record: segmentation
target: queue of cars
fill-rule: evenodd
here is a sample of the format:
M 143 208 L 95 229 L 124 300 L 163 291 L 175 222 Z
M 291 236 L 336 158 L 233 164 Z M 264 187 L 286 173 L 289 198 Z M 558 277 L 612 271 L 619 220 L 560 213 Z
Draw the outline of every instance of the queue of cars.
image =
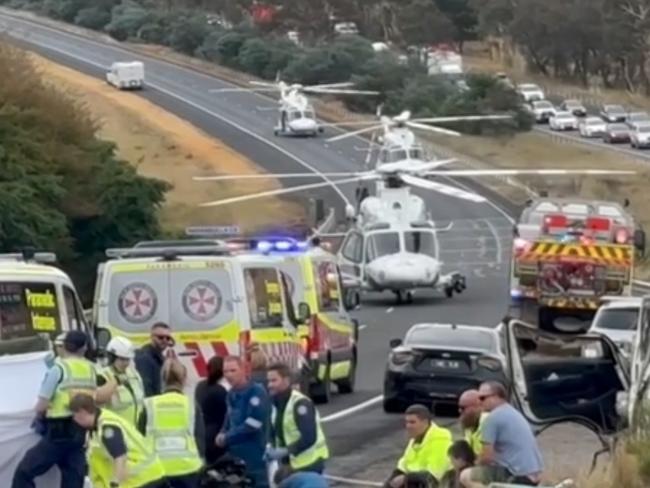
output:
M 586 107 L 578 99 L 568 99 L 556 106 L 550 101 L 546 99 L 544 91 L 537 85 L 529 83 L 516 85 L 516 90 L 523 101 L 525 107 L 531 114 L 537 124 L 548 124 L 550 129 L 554 131 L 578 131 L 581 137 L 590 139 L 597 138 L 608 144 L 629 143 L 633 148 L 638 149 L 650 148 L 650 114 L 644 111 L 627 112 L 623 106 L 614 104 L 604 104 L 600 109 L 598 115 L 589 115 Z

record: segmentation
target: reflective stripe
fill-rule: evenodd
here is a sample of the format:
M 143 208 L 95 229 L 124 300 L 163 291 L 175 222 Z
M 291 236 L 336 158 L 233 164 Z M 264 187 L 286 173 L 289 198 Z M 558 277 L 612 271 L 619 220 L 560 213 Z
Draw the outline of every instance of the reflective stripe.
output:
M 263 425 L 264 424 L 260 421 L 251 417 L 249 417 L 245 420 L 245 424 L 246 424 L 256 429 L 260 429 Z
M 62 375 L 59 383 L 51 400 L 46 416 L 49 418 L 61 418 L 73 416 L 68 407 L 71 398 L 78 394 L 86 394 L 94 396 L 97 382 L 95 365 L 84 358 L 74 357 L 60 358 L 55 360 L 55 367 L 60 367 Z
M 141 378 L 138 372 L 130 365 L 124 373 L 119 373 L 110 367 L 103 370 L 102 374 L 108 379 L 119 380 L 117 389 L 111 398 L 110 404 L 108 408 L 136 426 L 137 421 L 144 406 L 144 386 Z M 124 382 L 128 382 L 129 387 L 125 386 Z

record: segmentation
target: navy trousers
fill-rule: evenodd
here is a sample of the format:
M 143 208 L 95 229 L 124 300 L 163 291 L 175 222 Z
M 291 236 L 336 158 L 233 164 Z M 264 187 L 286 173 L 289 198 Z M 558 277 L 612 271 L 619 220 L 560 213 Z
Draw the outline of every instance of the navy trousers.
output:
M 199 488 L 199 482 L 200 478 L 198 473 L 189 474 L 181 476 L 169 477 L 167 478 L 168 486 L 171 488 Z

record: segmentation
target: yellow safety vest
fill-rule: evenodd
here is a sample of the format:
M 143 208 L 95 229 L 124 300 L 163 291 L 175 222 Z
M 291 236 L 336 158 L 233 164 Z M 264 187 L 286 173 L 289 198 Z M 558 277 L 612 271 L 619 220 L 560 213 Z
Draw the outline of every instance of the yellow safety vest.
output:
M 165 475 L 162 465 L 158 457 L 135 427 L 115 413 L 108 410 L 101 410 L 97 422 L 97 429 L 91 436 L 88 448 L 88 456 L 89 474 L 94 488 L 109 488 L 111 481 L 115 480 L 114 465 L 114 460 L 104 446 L 102 436 L 104 429 L 112 427 L 122 432 L 127 451 L 127 480 L 120 484 L 120 488 L 139 488 L 143 486 L 163 479 Z
M 152 447 L 159 457 L 165 471 L 166 476 L 179 476 L 194 473 L 200 470 L 203 464 L 199 454 L 194 435 L 195 415 L 194 405 L 187 396 L 179 392 L 172 391 L 145 399 L 145 406 L 147 419 L 146 436 Z
M 481 430 L 486 417 L 487 417 L 488 413 L 482 413 L 479 420 L 479 424 L 477 429 L 473 431 L 470 429 L 465 429 L 465 439 L 471 447 L 474 452 L 478 457 L 482 449 L 482 443 Z
M 135 368 L 129 366 L 124 373 L 120 373 L 111 367 L 105 368 L 101 373 L 106 379 L 115 381 L 119 378 L 120 382 L 111 399 L 110 403 L 106 408 L 121 416 L 126 420 L 137 426 L 137 422 L 141 412 L 144 407 L 144 386 L 141 377 Z M 129 383 L 130 390 L 124 383 Z
M 47 418 L 62 418 L 71 417 L 72 413 L 68 408 L 71 399 L 78 394 L 87 394 L 94 397 L 97 385 L 96 372 L 96 368 L 93 363 L 82 357 L 67 357 L 65 358 L 57 358 L 54 362 L 54 367 L 61 367 L 62 376 L 60 381 L 50 402 L 46 415 Z
M 295 470 L 301 469 L 311 465 L 322 459 L 325 460 L 329 458 L 329 452 L 324 434 L 322 430 L 319 412 L 316 410 L 316 424 L 317 434 L 315 443 L 306 450 L 295 455 L 290 455 L 289 459 L 291 468 Z M 297 390 L 293 390 L 285 408 L 282 423 L 283 434 L 285 443 L 288 446 L 296 442 L 300 439 L 301 434 L 297 426 L 294 415 L 295 404 L 302 399 L 309 399 Z M 272 424 L 276 425 L 277 410 L 274 406 L 272 413 Z
M 448 450 L 452 444 L 452 434 L 448 429 L 439 427 L 432 422 L 421 442 L 417 443 L 411 438 L 402 457 L 399 461 L 397 468 L 404 473 L 421 472 L 426 471 L 430 473 L 439 481 L 447 470 L 451 468 L 448 456 Z

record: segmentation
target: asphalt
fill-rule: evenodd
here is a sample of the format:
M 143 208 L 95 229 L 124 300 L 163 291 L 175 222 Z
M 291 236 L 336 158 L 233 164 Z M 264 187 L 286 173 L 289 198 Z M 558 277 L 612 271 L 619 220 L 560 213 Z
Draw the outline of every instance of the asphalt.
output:
M 370 297 L 356 314 L 363 326 L 360 337 L 356 393 L 349 395 L 335 395 L 331 403 L 319 409 L 324 418 L 381 395 L 384 367 L 390 338 L 401 337 L 411 325 L 419 322 L 434 321 L 495 326 L 506 311 L 509 294 L 507 280 L 512 225 L 495 205 L 467 202 L 433 193 L 426 193 L 426 202 L 434 218 L 441 226 L 452 220 L 453 228 L 439 236 L 441 258 L 447 270 L 460 270 L 467 273 L 468 290 L 449 299 L 435 293 L 417 293 L 413 305 L 396 306 L 392 295 Z M 216 78 L 143 56 L 137 57 L 145 63 L 146 87 L 140 95 L 189 121 L 271 172 L 332 171 L 361 170 L 364 153 L 356 149 L 364 143 L 356 138 L 328 144 L 322 137 L 314 139 L 278 138 L 273 136 L 274 112 L 260 111 L 257 107 L 274 107 L 274 102 L 250 93 L 214 93 L 209 90 L 232 86 Z M 105 69 L 113 62 L 132 60 L 135 56 L 119 47 L 73 35 L 34 23 L 0 14 L 0 22 L 9 27 L 8 34 L 24 45 L 54 61 L 90 75 L 104 78 Z M 376 437 L 399 431 L 400 418 L 383 414 L 381 403 L 375 402 L 372 406 L 326 423 L 326 430 L 334 456 L 341 459 L 367 446 Z M 341 212 L 344 199 L 332 189 L 323 189 L 308 195 L 324 198 Z M 468 186 L 479 189 L 498 201 L 498 197 L 477 186 L 475 182 L 463 182 Z M 343 195 L 352 200 L 354 185 L 343 188 Z M 187 225 L 209 225 L 211 222 L 187 222 Z

